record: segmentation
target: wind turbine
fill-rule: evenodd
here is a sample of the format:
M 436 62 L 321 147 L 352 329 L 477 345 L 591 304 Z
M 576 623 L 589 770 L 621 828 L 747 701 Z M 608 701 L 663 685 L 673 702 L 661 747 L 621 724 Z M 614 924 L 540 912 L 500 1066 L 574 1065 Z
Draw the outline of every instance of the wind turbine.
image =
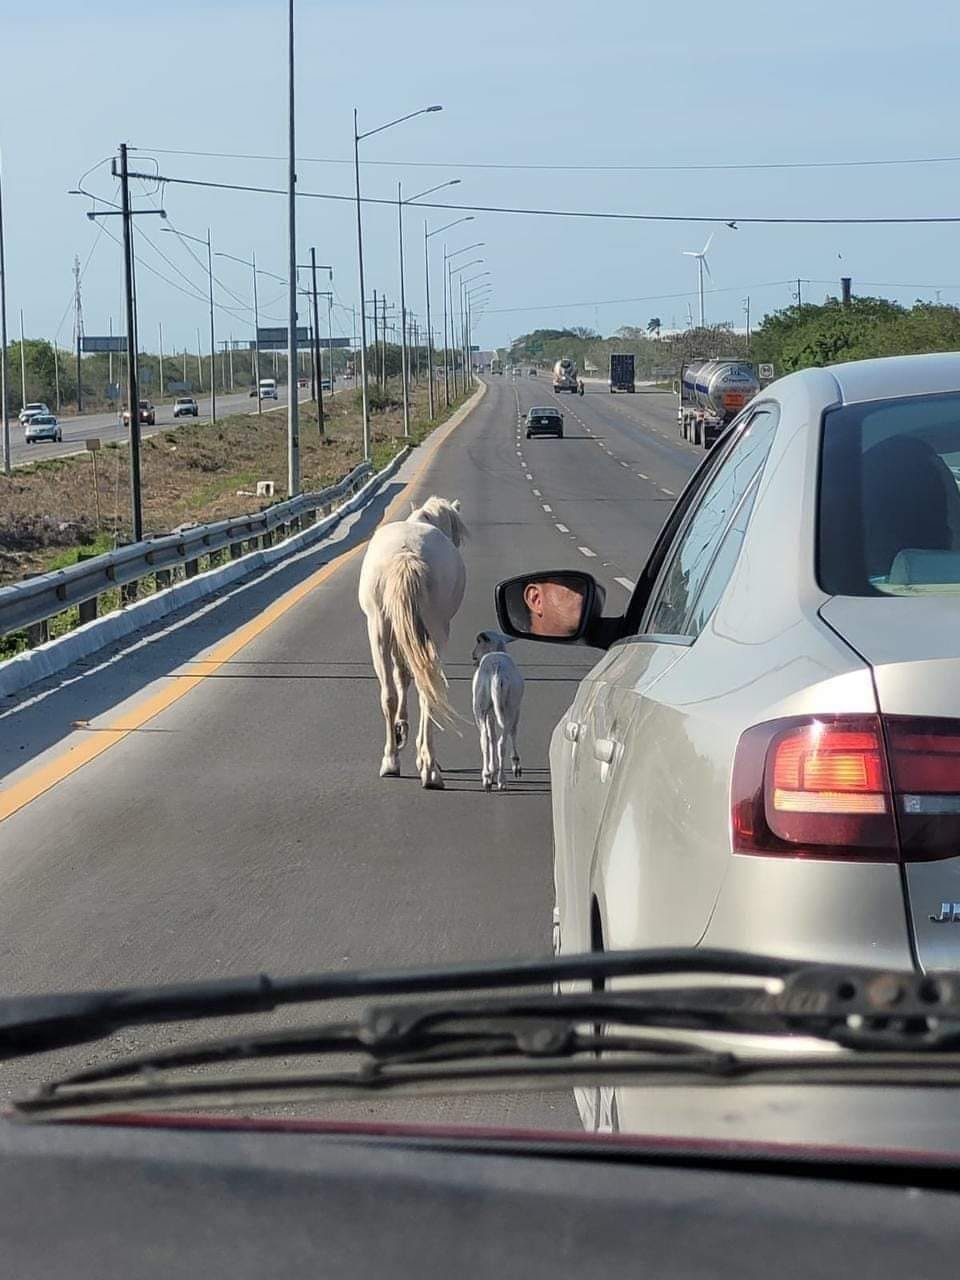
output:
M 712 278 L 706 256 L 715 234 L 711 233 L 702 251 L 682 251 L 683 256 L 692 256 L 697 259 L 698 269 L 699 315 L 700 328 L 703 328 L 705 323 L 704 312 L 704 270 Z

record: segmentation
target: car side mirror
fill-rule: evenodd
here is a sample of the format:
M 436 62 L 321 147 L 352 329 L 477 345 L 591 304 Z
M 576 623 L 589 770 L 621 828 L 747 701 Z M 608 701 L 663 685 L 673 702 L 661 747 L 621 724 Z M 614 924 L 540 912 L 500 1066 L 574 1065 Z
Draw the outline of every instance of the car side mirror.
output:
M 602 614 L 605 598 L 604 588 L 588 573 L 574 570 L 550 570 L 524 574 L 499 583 L 495 591 L 496 609 L 500 627 L 510 637 L 571 644 L 582 642 L 591 626 Z

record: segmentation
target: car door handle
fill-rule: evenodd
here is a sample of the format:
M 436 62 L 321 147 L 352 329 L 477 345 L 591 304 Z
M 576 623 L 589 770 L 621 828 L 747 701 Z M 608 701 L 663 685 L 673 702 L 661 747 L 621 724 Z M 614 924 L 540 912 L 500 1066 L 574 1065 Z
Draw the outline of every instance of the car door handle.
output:
M 564 727 L 564 735 L 571 743 L 577 743 L 579 740 L 581 729 L 580 723 L 575 721 L 568 721 Z
M 596 759 L 605 765 L 613 764 L 617 749 L 619 744 L 614 740 L 606 738 L 597 738 L 594 743 L 593 751 Z

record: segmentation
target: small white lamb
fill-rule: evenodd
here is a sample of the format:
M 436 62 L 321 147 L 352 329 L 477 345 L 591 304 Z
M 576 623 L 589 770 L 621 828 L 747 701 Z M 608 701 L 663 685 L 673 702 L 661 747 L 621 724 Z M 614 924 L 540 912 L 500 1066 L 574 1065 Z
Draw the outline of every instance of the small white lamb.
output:
M 512 746 L 512 772 L 515 779 L 521 778 L 521 764 L 517 744 L 517 731 L 525 682 L 516 665 L 506 652 L 506 646 L 512 639 L 496 631 L 483 631 L 478 634 L 472 655 L 476 668 L 473 683 L 473 710 L 481 741 L 483 790 L 490 791 L 495 782 L 498 790 L 504 790 L 504 753 L 506 738 L 510 738 Z

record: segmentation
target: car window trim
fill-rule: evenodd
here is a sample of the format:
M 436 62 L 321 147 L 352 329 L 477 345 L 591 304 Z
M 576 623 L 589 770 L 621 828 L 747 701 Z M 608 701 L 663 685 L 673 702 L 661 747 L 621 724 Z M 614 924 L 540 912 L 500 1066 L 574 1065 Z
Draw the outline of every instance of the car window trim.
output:
M 778 401 L 770 399 L 759 403 L 751 403 L 732 422 L 707 453 L 681 492 L 656 540 L 640 576 L 624 617 L 624 634 L 640 634 L 649 615 L 650 605 L 661 577 L 661 572 L 677 539 L 681 536 L 689 521 L 689 516 L 697 498 L 711 481 L 748 425 L 759 410 L 773 405 L 779 414 Z
M 684 617 L 683 627 L 688 625 L 715 559 L 744 500 L 762 473 L 773 444 L 772 440 L 760 464 L 730 515 L 717 542 L 694 602 Z M 715 477 L 720 466 L 724 464 L 746 431 L 760 414 L 772 410 L 775 417 L 774 434 L 779 426 L 780 420 L 779 404 L 772 399 L 758 404 L 751 404 L 742 424 L 737 431 L 735 439 L 731 439 L 711 477 Z M 664 559 L 649 597 L 641 623 L 640 632 L 651 615 L 657 589 L 662 585 L 666 568 L 672 561 L 672 556 L 668 554 Z M 682 527 L 678 530 L 671 548 L 680 542 L 688 529 L 697 509 L 692 504 L 687 510 Z
M 735 521 L 748 497 L 755 494 L 760 482 L 767 457 L 765 457 L 755 472 L 732 512 L 717 543 L 695 597 L 683 621 L 684 634 L 689 634 L 689 628 L 714 565 Z M 696 636 L 690 635 L 691 643 L 700 635 L 698 631 Z M 731 578 L 736 568 L 736 560 L 730 573 Z

